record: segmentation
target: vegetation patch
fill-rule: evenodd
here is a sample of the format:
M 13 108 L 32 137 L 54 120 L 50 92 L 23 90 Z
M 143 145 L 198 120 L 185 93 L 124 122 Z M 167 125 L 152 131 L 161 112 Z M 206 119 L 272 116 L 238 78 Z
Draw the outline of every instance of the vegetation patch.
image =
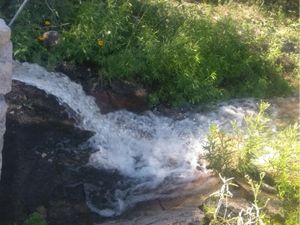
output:
M 155 0 L 142 1 L 136 0 L 117 1 L 113 0 L 99 0 L 83 1 L 77 0 L 59 1 L 55 0 L 43 2 L 31 0 L 13 27 L 14 54 L 16 59 L 23 61 L 36 62 L 52 69 L 65 61 L 80 64 L 93 64 L 97 68 L 99 77 L 107 83 L 113 80 L 131 80 L 144 85 L 150 91 L 149 100 L 153 103 L 164 102 L 176 105 L 186 102 L 195 104 L 201 102 L 247 96 L 264 97 L 286 94 L 290 89 L 287 80 L 291 84 L 295 82 L 298 72 L 296 51 L 298 38 L 297 31 L 299 24 L 295 18 L 287 16 L 281 7 L 269 12 L 257 4 L 228 3 L 212 5 L 208 3 L 194 4 L 179 1 Z M 53 29 L 60 34 L 60 43 L 52 47 L 44 42 L 43 33 Z M 1 13 L 7 18 L 11 18 L 16 10 L 20 2 L 16 0 L 2 3 L 8 10 Z
M 30 214 L 26 220 L 25 219 L 24 225 L 47 225 L 47 222 L 46 221 L 39 213 L 35 212 L 31 214 Z
M 285 224 L 298 224 L 300 197 L 300 167 L 299 156 L 300 158 L 299 128 L 297 124 L 283 128 L 279 130 L 275 131 L 270 121 L 265 112 L 268 106 L 265 102 L 260 105 L 260 112 L 256 115 L 250 116 L 246 118 L 246 128 L 242 130 L 233 125 L 233 133 L 225 132 L 213 125 L 210 130 L 207 159 L 210 163 L 211 168 L 218 173 L 228 176 L 241 177 L 248 176 L 252 179 L 257 180 L 261 179 L 261 171 L 267 175 L 263 181 L 276 187 L 279 196 L 283 202 L 283 211 L 285 219 Z

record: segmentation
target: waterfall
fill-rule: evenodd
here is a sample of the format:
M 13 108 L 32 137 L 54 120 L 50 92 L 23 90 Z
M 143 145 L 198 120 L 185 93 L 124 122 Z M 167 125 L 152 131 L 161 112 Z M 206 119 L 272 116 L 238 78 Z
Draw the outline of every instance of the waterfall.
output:
M 202 113 L 188 113 L 181 119 L 169 118 L 149 111 L 139 115 L 123 110 L 102 115 L 93 97 L 86 95 L 81 86 L 69 79 L 65 74 L 48 72 L 43 68 L 35 64 L 21 63 L 15 62 L 13 72 L 13 79 L 38 88 L 56 97 L 59 102 L 71 110 L 76 116 L 78 127 L 95 133 L 87 143 L 95 150 L 90 156 L 89 165 L 100 169 L 115 170 L 131 181 L 131 185 L 115 190 L 110 202 L 110 206 L 100 207 L 92 198 L 93 190 L 97 188 L 92 185 L 86 185 L 87 203 L 91 210 L 103 216 L 112 216 L 119 215 L 127 208 L 141 201 L 162 197 L 176 196 L 178 188 L 206 174 L 205 165 L 199 164 L 199 157 L 203 156 L 206 137 L 210 125 L 215 124 L 225 129 L 230 129 L 230 124 L 234 120 L 241 125 L 245 115 L 254 113 L 257 109 L 257 103 L 252 99 L 234 100 L 218 104 L 213 111 Z

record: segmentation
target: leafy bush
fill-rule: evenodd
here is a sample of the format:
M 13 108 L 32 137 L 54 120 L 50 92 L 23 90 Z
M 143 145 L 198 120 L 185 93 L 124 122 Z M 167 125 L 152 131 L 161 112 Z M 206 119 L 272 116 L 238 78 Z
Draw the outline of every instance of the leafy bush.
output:
M 47 222 L 45 220 L 39 213 L 35 212 L 36 213 L 33 213 L 25 220 L 24 225 L 47 225 Z
M 234 126 L 234 131 L 231 133 L 226 133 L 215 126 L 211 127 L 211 131 L 208 140 L 208 151 L 207 158 L 212 169 L 227 176 L 235 175 L 236 176 L 244 176 L 248 174 L 255 179 L 259 179 L 259 172 L 266 172 L 275 184 L 279 195 L 283 201 L 286 219 L 286 224 L 295 224 L 298 213 L 298 208 L 300 201 L 300 162 L 299 164 L 300 150 L 299 135 L 298 131 L 299 127 L 296 125 L 287 127 L 281 130 L 274 132 L 270 125 L 269 120 L 265 113 L 268 106 L 265 102 L 260 105 L 260 112 L 256 115 L 250 116 L 245 119 L 246 125 L 244 131 Z
M 237 28 L 237 24 L 229 17 L 225 17 L 221 20 L 215 20 L 209 15 L 205 15 L 193 4 L 187 4 L 164 0 L 151 0 L 147 1 L 131 0 L 122 1 L 110 0 L 98 0 L 84 1 L 74 0 L 62 1 L 54 0 L 50 1 L 50 7 L 45 6 L 43 2 L 33 0 L 16 25 L 13 39 L 15 46 L 15 58 L 24 61 L 34 61 L 52 68 L 59 63 L 65 60 L 83 64 L 87 63 L 96 65 L 100 73 L 107 81 L 120 79 L 125 80 L 134 80 L 144 85 L 151 93 L 150 98 L 155 104 L 157 101 L 178 104 L 185 102 L 195 103 L 240 96 L 271 96 L 286 93 L 288 89 L 287 83 L 278 76 L 278 68 L 268 60 L 265 55 L 256 48 L 251 36 L 241 34 Z M 62 36 L 60 44 L 50 49 L 43 46 L 36 39 L 46 28 L 40 25 L 42 19 L 47 17 L 51 19 L 55 29 L 59 30 Z M 61 23 L 69 23 L 61 28 Z
M 50 49 L 45 47 L 38 39 L 38 37 L 48 30 L 56 30 L 61 31 L 67 28 L 73 21 L 80 4 L 81 0 L 69 0 L 65 1 L 53 0 L 42 1 L 36 0 L 30 0 L 27 4 L 22 12 L 12 27 L 12 39 L 14 47 L 14 56 L 17 60 L 33 62 L 46 66 L 50 69 L 55 69 L 53 68 L 63 61 L 64 49 L 60 46 L 56 46 Z M 11 20 L 23 1 L 21 0 L 4 0 L 0 4 L 4 18 L 7 22 Z M 44 22 L 45 20 L 50 21 L 50 26 L 45 26 Z
M 245 96 L 252 92 L 255 96 L 268 95 L 273 90 L 281 92 L 286 89 L 285 83 L 277 79 L 275 72 L 268 66 L 266 61 L 258 53 L 251 51 L 250 45 L 238 33 L 230 19 L 213 22 L 199 14 L 194 8 L 158 0 L 145 2 L 133 1 L 118 2 L 110 0 L 105 3 L 97 1 L 90 2 L 83 4 L 76 23 L 66 35 L 65 42 L 68 47 L 67 57 L 78 60 L 80 63 L 90 61 L 100 66 L 108 79 L 136 79 L 152 89 L 155 99 L 167 102 L 180 103 L 184 101 L 195 103 L 235 96 Z M 98 49 L 96 43 L 97 39 L 102 39 L 106 43 Z

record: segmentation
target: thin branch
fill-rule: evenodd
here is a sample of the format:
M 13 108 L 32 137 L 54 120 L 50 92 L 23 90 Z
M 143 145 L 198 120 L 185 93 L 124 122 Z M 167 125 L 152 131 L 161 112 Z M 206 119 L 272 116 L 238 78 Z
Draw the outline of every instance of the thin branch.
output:
M 53 26 L 49 26 L 50 28 L 54 28 L 66 26 L 70 25 L 72 23 L 64 23 L 64 24 Z
M 19 8 L 15 15 L 12 19 L 9 24 L 9 27 L 11 27 L 14 22 L 21 12 L 25 6 L 26 4 L 29 0 L 24 0 L 24 1 L 20 7 Z

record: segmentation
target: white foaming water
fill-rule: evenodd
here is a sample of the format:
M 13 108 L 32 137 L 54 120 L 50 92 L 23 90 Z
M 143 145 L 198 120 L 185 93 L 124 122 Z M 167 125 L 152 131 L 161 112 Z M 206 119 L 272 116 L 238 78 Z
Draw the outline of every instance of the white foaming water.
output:
M 118 170 L 123 175 L 135 181 L 133 185 L 125 190 L 116 190 L 115 195 L 110 208 L 101 208 L 93 204 L 91 198 L 88 202 L 89 207 L 94 211 L 104 216 L 112 216 L 121 214 L 125 208 L 140 201 L 165 196 L 173 196 L 179 194 L 171 190 L 174 190 L 202 176 L 205 172 L 205 168 L 199 164 L 199 157 L 205 153 L 204 149 L 205 141 L 209 126 L 214 123 L 226 129 L 230 128 L 230 123 L 234 120 L 241 124 L 245 115 L 254 113 L 257 109 L 256 103 L 250 99 L 238 100 L 219 104 L 216 110 L 208 113 L 191 114 L 180 120 L 175 120 L 171 118 L 156 115 L 150 111 L 139 115 L 122 110 L 103 115 L 96 104 L 93 97 L 86 95 L 80 85 L 71 81 L 65 74 L 48 72 L 43 68 L 34 64 L 16 62 L 14 66 L 13 79 L 17 80 L 36 87 L 56 97 L 61 104 L 65 104 L 77 114 L 78 126 L 83 129 L 93 131 L 94 135 L 89 141 L 90 145 L 96 150 L 90 157 L 90 165 L 99 168 Z M 86 190 L 88 194 L 91 187 L 87 185 Z

